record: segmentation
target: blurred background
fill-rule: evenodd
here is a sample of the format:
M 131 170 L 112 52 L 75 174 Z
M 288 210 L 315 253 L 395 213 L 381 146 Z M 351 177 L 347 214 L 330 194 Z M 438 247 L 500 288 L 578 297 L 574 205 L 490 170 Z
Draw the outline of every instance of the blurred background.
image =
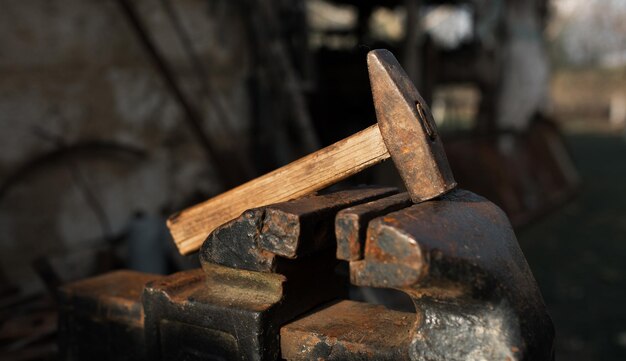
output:
M 177 256 L 165 224 L 167 216 L 347 136 L 375 122 L 365 59 L 368 50 L 386 47 L 396 55 L 429 105 L 437 122 L 459 186 L 479 193 L 502 207 L 510 218 L 556 325 L 556 356 L 563 360 L 622 360 L 626 358 L 626 105 L 626 2 L 619 0 L 399 0 L 395 1 L 265 0 L 1 0 L 0 15 L 0 360 L 55 359 L 56 314 L 53 293 L 58 285 L 114 269 L 125 268 L 163 274 L 198 266 L 196 256 Z M 345 185 L 366 183 L 402 186 L 390 161 L 348 180 Z

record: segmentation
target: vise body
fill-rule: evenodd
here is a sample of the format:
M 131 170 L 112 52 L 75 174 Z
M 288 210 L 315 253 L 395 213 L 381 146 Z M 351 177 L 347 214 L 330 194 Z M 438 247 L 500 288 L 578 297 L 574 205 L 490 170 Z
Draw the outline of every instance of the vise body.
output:
M 200 250 L 201 269 L 160 276 L 120 271 L 67 285 L 61 289 L 60 346 L 64 360 L 477 360 L 552 360 L 553 328 L 539 291 L 506 216 L 499 208 L 487 200 L 468 191 L 456 190 L 434 200 L 412 205 L 407 195 L 392 188 L 369 187 L 311 196 L 249 210 L 211 233 Z M 412 301 L 415 312 L 403 312 L 372 304 L 347 299 L 349 283 L 355 286 L 390 288 L 404 292 Z M 341 264 L 349 266 L 348 275 L 337 271 Z

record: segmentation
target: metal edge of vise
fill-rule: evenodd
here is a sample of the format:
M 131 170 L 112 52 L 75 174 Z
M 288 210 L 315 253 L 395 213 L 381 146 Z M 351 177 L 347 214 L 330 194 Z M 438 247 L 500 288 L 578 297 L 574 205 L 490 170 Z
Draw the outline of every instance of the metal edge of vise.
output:
M 369 187 L 312 196 L 250 210 L 211 233 L 200 250 L 201 269 L 160 276 L 127 271 L 119 271 L 63 286 L 60 290 L 60 351 L 63 360 L 311 360 L 553 360 L 553 327 L 538 288 L 506 216 L 497 206 L 483 198 L 465 190 L 455 190 L 435 200 L 413 205 L 406 194 L 398 194 L 394 188 Z M 350 281 L 353 285 L 397 289 L 409 296 L 415 308 L 415 313 L 390 310 L 383 306 L 347 300 L 347 279 L 337 274 L 338 259 L 348 261 Z

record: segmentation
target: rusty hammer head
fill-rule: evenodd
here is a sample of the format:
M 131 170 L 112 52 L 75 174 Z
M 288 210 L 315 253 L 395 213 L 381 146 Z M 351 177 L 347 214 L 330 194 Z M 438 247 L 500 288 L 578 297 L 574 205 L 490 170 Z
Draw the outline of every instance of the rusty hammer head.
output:
M 369 51 L 367 58 L 369 75 L 378 124 L 385 144 L 403 180 L 411 198 L 416 203 L 437 197 L 456 187 L 456 183 L 453 177 L 443 146 L 430 110 L 401 66 L 391 52 L 383 49 Z

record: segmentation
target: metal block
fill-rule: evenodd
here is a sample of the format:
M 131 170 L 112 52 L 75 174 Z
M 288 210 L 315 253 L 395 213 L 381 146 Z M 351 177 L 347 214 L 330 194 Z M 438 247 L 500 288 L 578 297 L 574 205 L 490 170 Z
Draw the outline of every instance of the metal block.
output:
M 324 195 L 303 198 L 287 202 L 276 204 L 266 209 L 262 232 L 260 234 L 260 246 L 265 250 L 287 258 L 294 258 L 309 254 L 315 251 L 335 246 L 334 231 L 334 219 L 337 212 L 344 208 L 367 202 L 386 196 L 397 193 L 397 188 L 369 187 L 336 192 Z
M 146 311 L 146 334 L 151 360 L 275 360 L 280 356 L 279 331 L 281 326 L 299 315 L 329 300 L 345 296 L 345 285 L 333 272 L 336 261 L 332 252 L 327 252 L 317 256 L 298 260 L 282 274 L 236 269 L 210 263 L 203 263 L 203 270 L 180 272 L 149 284 L 144 291 L 144 307 Z
M 146 360 L 144 330 L 143 326 L 144 314 L 141 301 L 142 291 L 145 283 L 159 278 L 160 276 L 129 271 L 118 271 L 65 285 L 59 289 L 59 336 L 60 360 Z
M 319 311 L 306 316 L 285 326 L 281 330 L 281 347 L 282 357 L 287 360 L 376 360 L 380 361 L 389 360 L 399 361 L 409 359 L 408 351 L 411 340 L 411 333 L 416 317 L 415 313 L 400 312 L 387 309 L 383 306 L 345 300 L 331 305 Z
M 210 234 L 201 247 L 200 256 L 201 262 L 218 264 L 241 269 L 269 272 L 276 272 L 281 262 L 288 258 L 304 257 L 320 251 L 335 248 L 334 227 L 335 214 L 342 209 L 397 193 L 396 188 L 380 187 L 368 187 L 312 196 L 249 210 L 236 219 L 220 227 Z
M 367 226 L 370 220 L 388 213 L 399 210 L 413 204 L 408 193 L 401 193 L 376 200 L 341 210 L 337 215 L 335 221 L 335 232 L 337 243 L 337 251 L 336 255 L 338 259 L 343 260 L 352 261 L 362 259 Z

